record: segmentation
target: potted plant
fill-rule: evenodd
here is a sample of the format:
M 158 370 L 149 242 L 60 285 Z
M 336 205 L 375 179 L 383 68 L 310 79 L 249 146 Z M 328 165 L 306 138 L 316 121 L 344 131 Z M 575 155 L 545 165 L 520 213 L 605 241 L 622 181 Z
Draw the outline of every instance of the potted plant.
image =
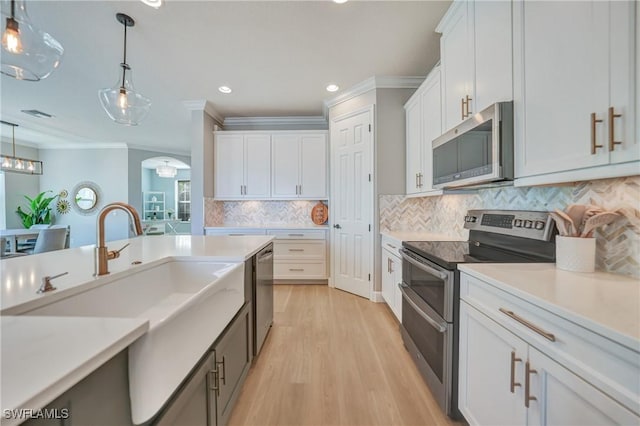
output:
M 29 202 L 29 205 L 26 212 L 22 210 L 22 206 L 18 206 L 16 212 L 20 217 L 25 228 L 29 228 L 35 224 L 51 224 L 51 209 L 50 204 L 58 195 L 49 197 L 45 196 L 52 191 L 43 191 L 33 198 L 24 195 L 25 199 Z

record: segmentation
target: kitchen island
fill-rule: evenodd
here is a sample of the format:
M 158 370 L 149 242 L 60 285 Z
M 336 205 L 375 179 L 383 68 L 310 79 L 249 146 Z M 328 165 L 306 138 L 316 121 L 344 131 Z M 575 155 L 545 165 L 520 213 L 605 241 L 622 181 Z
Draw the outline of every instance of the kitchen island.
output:
M 203 291 L 198 291 L 186 302 L 159 320 L 157 306 L 129 319 L 121 306 L 128 304 L 135 295 L 135 287 L 129 295 L 126 285 L 139 283 L 134 278 L 155 270 L 161 270 L 171 263 L 190 262 L 194 265 L 215 262 L 224 265 L 225 276 L 233 273 L 234 281 L 243 280 L 244 262 L 269 244 L 272 236 L 225 237 L 181 236 L 154 236 L 109 242 L 110 250 L 129 244 L 120 257 L 109 262 L 110 275 L 93 277 L 93 246 L 89 246 L 2 261 L 0 265 L 2 273 L 2 410 L 40 409 L 100 367 L 113 356 L 139 344 L 152 329 L 160 328 L 175 317 L 185 317 L 184 311 L 195 310 L 200 305 Z M 224 335 L 241 312 L 249 311 L 244 294 L 244 281 L 221 289 L 216 293 L 209 292 L 208 298 L 234 296 L 226 306 L 226 317 L 216 319 L 208 326 L 210 343 L 206 347 Z M 83 299 L 123 284 L 121 302 L 105 298 L 98 314 L 79 314 L 60 311 L 61 315 L 55 315 L 55 306 L 83 310 L 87 304 Z M 43 294 L 36 293 L 44 276 L 56 275 L 62 272 L 69 273 L 52 281 L 57 290 Z M 26 418 L 13 415 L 5 424 L 18 424 Z M 140 404 L 147 414 L 151 408 L 147 397 Z M 152 405 L 157 412 L 165 401 L 156 399 Z M 132 357 L 129 349 L 129 370 L 130 380 L 136 375 L 131 370 Z M 180 383 L 165 384 L 170 394 Z M 132 394 L 132 411 L 136 411 L 136 401 Z M 121 359 L 126 372 L 126 357 L 116 357 Z M 138 418 L 137 424 L 147 420 Z M 187 373 L 196 365 L 187 367 Z M 83 301 L 74 305 L 75 300 Z M 139 348 L 135 352 L 145 352 Z

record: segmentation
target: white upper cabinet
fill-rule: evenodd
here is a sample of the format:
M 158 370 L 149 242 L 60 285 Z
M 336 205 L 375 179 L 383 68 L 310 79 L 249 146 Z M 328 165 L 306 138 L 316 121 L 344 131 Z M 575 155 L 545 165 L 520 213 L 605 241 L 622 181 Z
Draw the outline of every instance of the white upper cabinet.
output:
M 269 134 L 230 134 L 216 133 L 214 146 L 215 166 L 215 189 L 214 196 L 218 199 L 270 198 L 270 162 L 271 150 Z
M 442 109 L 444 132 L 455 126 L 468 117 L 496 102 L 512 100 L 512 5 L 510 1 L 469 1 L 463 0 L 454 2 L 436 29 L 441 34 Z
M 432 141 L 441 135 L 442 131 L 440 68 L 435 67 L 405 106 L 406 114 L 406 159 L 407 163 L 406 190 L 406 195 L 438 195 L 443 192 L 437 190 L 433 190 L 432 185 L 433 176 L 432 169 Z
M 590 1 L 525 2 L 517 1 L 514 6 L 514 107 L 516 148 L 516 184 L 522 185 L 551 183 L 618 176 L 638 173 L 638 165 L 630 162 L 640 160 L 640 145 L 635 133 L 635 46 L 634 36 L 635 32 L 636 4 L 630 1 L 612 2 Z
M 319 133 L 291 133 L 281 134 L 273 133 L 272 138 L 272 198 L 279 199 L 297 198 L 314 199 L 327 199 L 327 141 L 326 132 Z

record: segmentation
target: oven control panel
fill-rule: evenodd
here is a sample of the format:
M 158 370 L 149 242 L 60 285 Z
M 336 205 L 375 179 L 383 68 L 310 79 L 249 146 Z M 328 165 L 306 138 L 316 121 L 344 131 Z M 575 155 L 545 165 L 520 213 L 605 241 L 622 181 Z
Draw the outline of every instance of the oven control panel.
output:
M 540 240 L 545 241 L 550 241 L 555 227 L 554 222 L 548 212 L 542 211 L 482 210 L 469 210 L 464 219 L 464 226 L 466 229 L 496 233 Z

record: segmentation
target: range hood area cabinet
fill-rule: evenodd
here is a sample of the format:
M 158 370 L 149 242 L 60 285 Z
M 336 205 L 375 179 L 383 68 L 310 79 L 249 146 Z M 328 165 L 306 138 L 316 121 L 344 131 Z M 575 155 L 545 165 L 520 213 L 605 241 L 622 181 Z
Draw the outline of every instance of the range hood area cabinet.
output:
M 591 1 L 561 2 L 514 2 L 514 46 L 520 46 L 514 52 L 514 106 L 516 150 L 516 185 L 545 184 L 639 174 L 640 138 L 637 131 L 638 113 L 636 104 L 639 76 L 637 35 L 639 8 L 638 2 L 629 1 L 611 2 Z
M 218 200 L 279 200 L 298 199 L 315 200 L 328 198 L 328 152 L 327 131 L 316 131 L 216 131 L 214 138 L 214 162 L 215 166 L 214 198 Z
M 434 190 L 432 186 L 433 176 L 432 141 L 442 134 L 440 67 L 436 66 L 430 73 L 422 84 L 412 96 L 405 105 L 406 119 L 406 194 L 420 196 L 443 194 L 441 190 Z
M 442 34 L 440 45 L 441 50 L 442 98 L 443 133 L 454 127 L 467 118 L 496 102 L 513 100 L 512 43 L 512 1 L 484 1 L 462 0 L 453 3 L 435 30 Z M 547 67 L 550 61 L 545 61 Z

